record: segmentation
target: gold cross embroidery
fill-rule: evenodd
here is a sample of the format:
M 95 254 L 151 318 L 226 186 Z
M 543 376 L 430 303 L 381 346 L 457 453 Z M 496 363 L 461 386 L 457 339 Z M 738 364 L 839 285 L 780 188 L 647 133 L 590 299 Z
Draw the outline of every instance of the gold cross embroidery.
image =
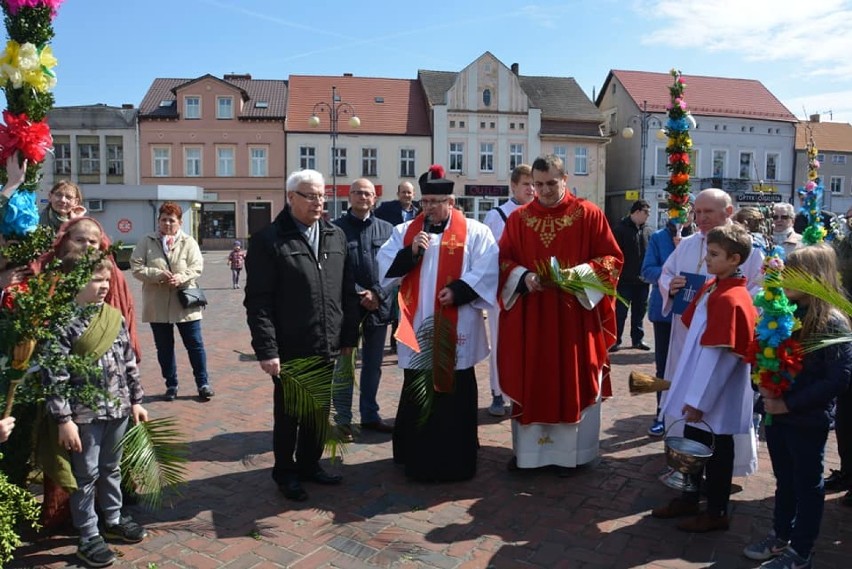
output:
M 442 242 L 442 246 L 447 247 L 449 255 L 454 255 L 455 250 L 464 247 L 463 243 L 460 244 L 456 239 L 456 235 L 451 233 L 449 241 Z

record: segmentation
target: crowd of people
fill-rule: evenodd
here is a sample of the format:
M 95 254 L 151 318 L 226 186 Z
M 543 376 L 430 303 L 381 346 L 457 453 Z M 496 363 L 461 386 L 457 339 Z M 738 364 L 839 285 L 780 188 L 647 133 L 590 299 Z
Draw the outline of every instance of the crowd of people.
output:
M 791 204 L 774 204 L 769 222 L 760 207 L 735 210 L 728 192 L 709 188 L 688 199 L 686 223 L 669 222 L 656 232 L 649 224 L 651 204 L 640 199 L 612 227 L 599 207 L 570 193 L 562 159 L 548 154 L 511 172 L 511 198 L 478 223 L 456 208 L 455 184 L 437 164 L 418 179 L 419 203 L 412 183 L 401 183 L 395 199 L 376 208 L 376 189 L 368 178 L 351 182 L 349 210 L 337 220 L 324 218 L 325 179 L 315 170 L 294 171 L 286 181 L 287 204 L 268 227 L 253 235 L 246 251 L 238 241 L 227 258 L 235 290 L 246 268 L 244 305 L 253 348 L 261 369 L 273 382 L 273 481 L 285 497 L 298 502 L 310 498 L 302 483 L 340 484 L 343 477 L 320 466 L 327 432 L 310 417 L 285 405 L 286 391 L 280 374 L 290 364 L 310 358 L 332 395 L 318 411 L 339 441 L 353 441 L 363 428 L 392 436 L 393 459 L 411 480 L 433 482 L 468 480 L 477 474 L 478 385 L 474 366 L 490 357 L 490 415 L 511 417 L 512 471 L 552 467 L 562 476 L 594 465 L 599 455 L 602 402 L 612 394 L 610 354 L 621 350 L 629 310 L 630 347 L 655 353 L 656 375 L 671 382 L 668 391 L 659 393 L 649 436 L 680 435 L 714 448 L 703 472 L 681 495 L 651 511 L 653 518 L 680 518 L 676 528 L 695 533 L 728 530 L 732 476 L 754 473 L 757 463 L 756 411 L 776 418 L 763 428 L 776 481 L 774 524 L 763 541 L 747 546 L 743 554 L 773 569 L 810 568 L 826 492 L 852 488 L 851 345 L 842 343 L 808 352 L 789 392 L 755 391 L 747 358 L 758 315 L 752 299 L 762 285 L 764 255 L 777 244 L 790 266 L 801 268 L 832 287 L 852 293 L 852 239 L 839 238 L 833 245 L 803 245 Z M 57 344 L 61 350 L 90 356 L 103 370 L 101 385 L 119 402 L 90 406 L 54 395 L 46 404 L 79 488 L 69 497 L 73 522 L 80 534 L 78 556 L 90 566 L 107 566 L 116 558 L 103 537 L 132 542 L 145 538 L 145 529 L 123 514 L 117 441 L 129 421 L 147 420 L 138 373 L 137 315 L 126 281 L 110 257 L 104 258 L 78 296 L 81 313 Z M 203 309 L 182 303 L 179 292 L 198 283 L 204 262 L 196 240 L 181 230 L 182 209 L 170 201 L 159 208 L 158 230 L 140 240 L 131 257 L 131 275 L 142 282 L 141 320 L 150 324 L 168 402 L 178 398 L 174 327 L 185 345 L 200 400 L 213 398 L 201 329 Z M 56 257 L 70 271 L 88 249 L 107 251 L 110 243 L 101 226 L 82 210 L 80 189 L 65 180 L 53 188 L 41 220 L 59 232 L 53 249 L 30 267 L 2 267 L 0 282 L 4 288 L 26 280 Z M 848 317 L 822 299 L 790 290 L 802 327 L 793 334 L 801 342 L 850 332 Z M 404 379 L 394 422 L 382 417 L 377 400 L 388 330 Z M 359 346 L 359 423 L 353 422 L 353 382 L 340 386 L 341 369 Z M 823 458 L 831 427 L 835 430 L 841 466 L 823 479 Z M 67 371 L 45 373 L 44 383 L 88 381 Z M 7 438 L 16 424 L 12 416 L 0 422 L 0 440 Z M 93 499 L 97 492 L 105 529 L 100 532 Z M 653 346 L 644 340 L 646 315 L 653 325 Z M 14 169 L 2 196 L 14 191 Z M 842 502 L 852 506 L 852 490 Z

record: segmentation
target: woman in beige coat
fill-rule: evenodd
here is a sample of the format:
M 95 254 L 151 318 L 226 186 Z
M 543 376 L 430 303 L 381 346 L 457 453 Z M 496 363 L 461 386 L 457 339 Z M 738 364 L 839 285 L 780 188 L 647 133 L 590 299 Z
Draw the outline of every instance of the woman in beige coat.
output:
M 147 235 L 138 242 L 131 256 L 130 262 L 133 276 L 143 282 L 142 322 L 149 322 L 153 333 L 158 360 L 166 386 L 165 400 L 172 401 L 177 397 L 178 385 L 174 343 L 174 326 L 176 325 L 188 354 L 200 399 L 207 400 L 215 394 L 209 383 L 206 364 L 206 356 L 201 329 L 202 307 L 184 308 L 178 298 L 178 289 L 193 287 L 203 271 L 203 260 L 199 246 L 193 238 L 180 230 L 182 210 L 175 202 L 166 202 L 159 208 L 158 223 L 159 231 Z

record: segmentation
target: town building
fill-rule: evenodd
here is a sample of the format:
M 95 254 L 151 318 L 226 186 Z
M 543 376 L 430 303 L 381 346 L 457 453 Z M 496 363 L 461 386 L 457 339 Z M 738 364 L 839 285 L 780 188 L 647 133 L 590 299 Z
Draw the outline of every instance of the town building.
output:
M 228 74 L 220 78 L 208 74 L 192 79 L 156 78 L 145 95 L 139 109 L 139 132 L 140 180 L 144 184 L 189 185 L 203 187 L 203 199 L 198 205 L 199 224 L 198 238 L 203 247 L 210 249 L 230 249 L 234 239 L 244 239 L 269 224 L 285 203 L 284 183 L 286 178 L 284 129 L 287 99 L 287 82 L 283 80 L 258 80 L 247 74 Z
M 809 120 L 800 122 L 796 127 L 795 160 L 795 173 L 794 177 L 796 188 L 803 187 L 807 180 L 808 173 L 807 162 L 807 143 L 812 140 L 817 149 L 820 166 L 818 172 L 824 187 L 823 209 L 844 215 L 852 205 L 852 126 L 848 123 L 822 122 L 820 115 L 812 115 Z M 797 199 L 796 206 L 801 205 Z
M 729 193 L 737 206 L 768 202 L 792 200 L 794 186 L 794 153 L 797 119 L 763 84 L 755 80 L 686 75 L 684 98 L 697 125 L 690 130 L 693 145 L 690 160 L 693 169 L 691 182 L 693 194 L 710 186 L 722 189 Z M 632 202 L 639 196 L 652 204 L 652 218 L 659 227 L 666 222 L 667 138 L 660 130 L 665 128 L 673 78 L 671 74 L 636 71 L 610 70 L 595 103 L 607 119 L 606 131 L 611 138 L 606 161 L 606 209 L 608 217 L 614 221 L 627 213 Z
M 518 63 L 508 67 L 489 52 L 485 53 L 459 72 L 420 70 L 418 76 L 429 105 L 434 161 L 445 166 L 448 177 L 456 182 L 457 202 L 468 216 L 481 220 L 490 209 L 509 198 L 509 177 L 515 165 L 532 162 L 540 154 L 554 153 L 562 158 L 569 176 L 568 184 L 574 194 L 591 200 L 603 207 L 607 138 L 601 135 L 603 116 L 571 77 L 521 76 Z
M 417 186 L 417 178 L 432 163 L 431 134 L 425 99 L 417 80 L 356 77 L 348 73 L 341 76 L 290 75 L 286 127 L 286 161 L 288 171 L 310 168 L 322 172 L 326 179 L 326 212 L 333 219 L 347 210 L 349 185 L 354 179 L 367 178 L 375 185 L 379 199 L 396 199 L 397 185 L 406 180 Z

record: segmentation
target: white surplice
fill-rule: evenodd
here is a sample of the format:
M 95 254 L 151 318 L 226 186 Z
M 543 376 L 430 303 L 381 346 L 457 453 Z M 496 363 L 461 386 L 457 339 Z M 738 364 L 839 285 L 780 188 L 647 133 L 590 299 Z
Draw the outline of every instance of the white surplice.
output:
M 489 356 L 489 349 L 482 312 L 495 304 L 499 277 L 498 268 L 499 249 L 489 228 L 476 220 L 466 219 L 466 234 L 461 279 L 480 296 L 474 301 L 458 307 L 457 346 L 457 358 L 455 369 L 468 369 Z M 442 234 L 430 234 L 430 246 L 423 252 L 419 286 L 419 301 L 414 316 L 413 327 L 416 332 L 425 320 L 434 314 L 435 299 L 445 283 L 438 286 L 436 280 Z M 377 257 L 382 287 L 398 286 L 402 278 L 388 278 L 384 276 L 400 251 L 404 248 L 403 239 L 412 221 L 395 226 L 389 239 L 381 248 Z M 414 351 L 400 342 L 397 346 L 399 367 L 408 370 Z M 447 229 L 453 221 L 451 217 Z

